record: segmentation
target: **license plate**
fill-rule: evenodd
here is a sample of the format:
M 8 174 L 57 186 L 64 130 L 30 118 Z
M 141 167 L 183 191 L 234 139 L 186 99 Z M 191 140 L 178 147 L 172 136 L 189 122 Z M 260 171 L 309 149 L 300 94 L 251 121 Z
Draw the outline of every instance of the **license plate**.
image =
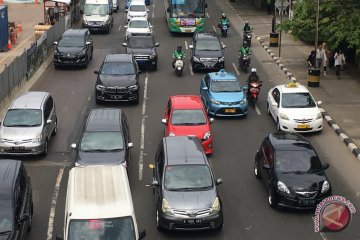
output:
M 315 204 L 315 200 L 300 200 L 300 204 Z
M 191 32 L 191 29 L 185 29 L 184 32 Z
M 199 224 L 203 221 L 200 219 L 185 219 L 183 220 L 184 224 Z
M 308 124 L 300 124 L 299 123 L 298 128 L 305 129 L 310 128 L 310 125 Z
M 26 148 L 24 147 L 11 147 L 11 150 L 23 150 Z
M 111 95 L 111 98 L 114 99 L 122 99 L 122 96 L 120 95 Z
M 235 108 L 230 108 L 232 109 L 225 109 L 225 113 L 235 113 L 236 112 Z

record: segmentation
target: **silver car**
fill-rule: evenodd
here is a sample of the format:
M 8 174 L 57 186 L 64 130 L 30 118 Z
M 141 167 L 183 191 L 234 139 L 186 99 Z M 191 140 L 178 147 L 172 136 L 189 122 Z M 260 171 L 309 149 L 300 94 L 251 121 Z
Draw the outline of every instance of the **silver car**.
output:
M 47 92 L 34 92 L 27 92 L 22 94 L 15 99 L 8 109 L 2 122 L 0 122 L 0 155 L 36 155 L 41 154 L 46 155 L 48 151 L 48 143 L 51 136 L 56 134 L 57 130 L 57 119 L 54 101 L 51 95 Z

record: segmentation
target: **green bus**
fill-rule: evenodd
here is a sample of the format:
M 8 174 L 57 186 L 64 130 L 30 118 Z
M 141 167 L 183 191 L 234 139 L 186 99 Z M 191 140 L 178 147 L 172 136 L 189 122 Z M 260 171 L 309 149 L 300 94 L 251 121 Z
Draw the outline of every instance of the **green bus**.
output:
M 204 31 L 205 25 L 205 8 L 208 6 L 205 0 L 165 0 L 165 6 L 166 20 L 168 24 L 170 32 L 185 33 L 201 32 Z

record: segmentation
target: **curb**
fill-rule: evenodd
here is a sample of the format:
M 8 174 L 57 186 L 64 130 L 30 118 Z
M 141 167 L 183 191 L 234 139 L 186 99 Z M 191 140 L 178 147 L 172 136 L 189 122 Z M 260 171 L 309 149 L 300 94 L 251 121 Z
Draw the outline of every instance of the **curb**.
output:
M 346 133 L 336 122 L 323 108 L 322 110 L 322 115 L 329 125 L 339 137 L 358 160 L 360 160 L 360 149 Z M 276 63 L 280 68 L 284 74 L 288 77 L 289 80 L 293 82 L 297 82 L 297 80 L 295 76 L 291 73 L 279 59 L 272 51 L 262 38 L 254 33 L 254 37 L 258 40 L 260 44 L 264 49 Z M 239 15 L 239 14 L 231 4 L 231 3 L 226 0 L 226 3 L 231 9 L 235 14 L 235 15 L 239 17 L 242 22 L 244 22 L 244 21 Z

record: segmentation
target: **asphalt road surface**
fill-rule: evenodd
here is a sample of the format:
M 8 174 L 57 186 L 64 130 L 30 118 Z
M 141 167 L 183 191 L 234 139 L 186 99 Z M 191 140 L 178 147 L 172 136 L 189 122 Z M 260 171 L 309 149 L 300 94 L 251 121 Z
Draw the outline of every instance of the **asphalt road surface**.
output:
M 76 142 L 87 114 L 91 108 L 110 107 L 123 108 L 129 120 L 133 145 L 129 176 L 139 229 L 146 229 L 148 239 L 232 239 L 261 240 L 265 239 L 288 240 L 317 240 L 326 239 L 353 240 L 360 239 L 360 222 L 358 214 L 354 215 L 350 226 L 343 232 L 322 234 L 314 232 L 313 212 L 303 212 L 271 209 L 267 202 L 267 194 L 263 186 L 254 178 L 253 167 L 255 153 L 265 135 L 269 132 L 276 130 L 274 121 L 266 114 L 266 94 L 273 85 L 287 82 L 286 78 L 254 38 L 252 48 L 253 52 L 251 65 L 257 68 L 259 75 L 264 82 L 257 106 L 250 109 L 247 119 L 216 119 L 212 126 L 214 139 L 214 153 L 209 159 L 214 169 L 216 176 L 224 179 L 224 184 L 219 187 L 223 198 L 224 214 L 224 229 L 220 232 L 161 233 L 156 228 L 154 199 L 150 185 L 152 172 L 147 166 L 154 161 L 156 148 L 164 133 L 164 127 L 161 122 L 165 106 L 170 95 L 181 94 L 199 94 L 199 84 L 203 73 L 192 73 L 188 60 L 182 78 L 176 76 L 171 65 L 171 54 L 178 44 L 186 48 L 187 58 L 191 55 L 187 47 L 191 42 L 191 35 L 172 35 L 168 31 L 164 15 L 164 6 L 162 1 L 152 2 L 149 14 L 150 20 L 153 25 L 157 40 L 160 44 L 158 71 L 144 71 L 140 78 L 141 99 L 139 105 L 125 104 L 114 104 L 96 105 L 94 98 L 95 75 L 93 71 L 98 69 L 106 54 L 110 52 L 124 53 L 125 49 L 121 45 L 125 35 L 125 14 L 123 10 L 115 14 L 114 27 L 110 34 L 94 34 L 94 57 L 86 69 L 67 69 L 57 70 L 51 65 L 31 90 L 41 90 L 50 92 L 54 96 L 58 117 L 58 135 L 50 141 L 49 154 L 44 158 L 23 159 L 31 176 L 34 192 L 34 208 L 33 229 L 28 238 L 32 240 L 47 239 L 54 239 L 56 233 L 61 233 L 63 226 L 65 198 L 68 174 L 74 160 L 74 154 L 70 148 L 71 143 Z M 340 175 L 338 169 L 347 168 L 354 170 L 351 163 L 355 161 L 354 157 L 326 124 L 321 134 L 310 134 L 306 135 L 316 148 L 323 162 L 327 162 L 331 165 L 327 173 L 331 181 L 334 194 L 346 196 L 356 207 L 360 207 L 358 195 L 352 191 L 346 176 Z M 234 68 L 237 64 L 237 52 L 241 43 L 241 25 L 238 21 L 230 28 L 228 38 L 220 38 L 227 46 L 225 53 L 226 70 L 236 73 L 244 85 L 246 77 L 244 73 Z M 206 27 L 207 31 L 213 31 L 221 14 L 221 7 L 230 16 L 230 20 L 235 23 L 236 18 L 224 5 L 217 2 L 209 1 Z

